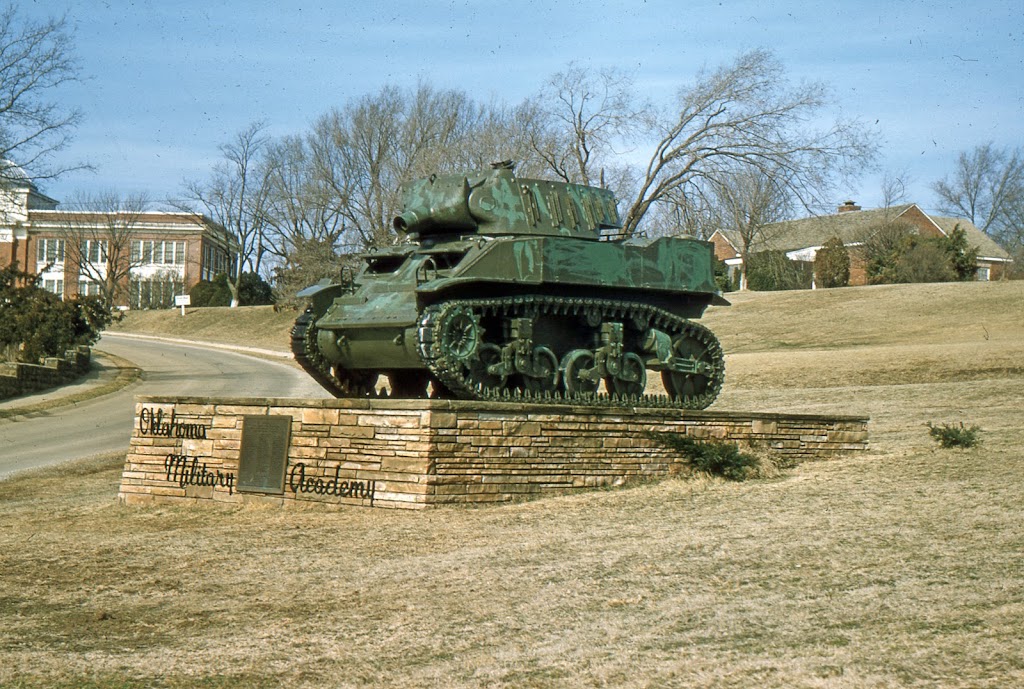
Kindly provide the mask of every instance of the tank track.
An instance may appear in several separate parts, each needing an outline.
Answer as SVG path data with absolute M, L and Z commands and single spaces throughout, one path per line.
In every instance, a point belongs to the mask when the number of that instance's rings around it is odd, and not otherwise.
M 337 397 L 378 397 L 377 393 L 373 386 L 374 380 L 367 380 L 361 376 L 341 377 L 337 375 L 338 369 L 332 367 L 321 354 L 315 338 L 316 329 L 312 326 L 316 318 L 312 308 L 308 309 L 298 317 L 291 331 L 291 349 L 295 360 L 317 383 Z
M 426 308 L 421 316 L 417 331 L 417 346 L 419 355 L 433 376 L 456 397 L 494 401 L 531 401 L 549 404 L 596 406 L 641 406 L 661 408 L 704 409 L 712 403 L 720 391 L 724 380 L 724 357 L 718 340 L 707 328 L 655 306 L 624 301 L 538 296 L 518 296 L 501 298 L 452 300 Z M 712 369 L 705 388 L 693 394 L 668 395 L 571 393 L 560 390 L 533 391 L 519 387 L 488 387 L 471 379 L 463 362 L 450 354 L 439 333 L 442 324 L 457 312 L 482 316 L 497 315 L 504 319 L 545 315 L 568 317 L 585 317 L 594 324 L 608 320 L 625 321 L 662 330 L 672 337 L 685 335 L 703 346 Z
M 435 396 L 503 402 L 531 402 L 560 405 L 605 407 L 620 406 L 685 409 L 704 409 L 714 401 L 721 389 L 724 378 L 724 357 L 718 340 L 707 328 L 655 306 L 624 301 L 536 296 L 519 296 L 500 298 L 451 300 L 428 307 L 422 312 L 417 329 L 417 352 L 435 381 Z M 563 390 L 536 391 L 519 387 L 488 387 L 471 378 L 465 364 L 451 352 L 450 343 L 442 343 L 439 335 L 441 324 L 460 314 L 474 316 L 496 316 L 502 319 L 548 315 L 571 318 L 583 317 L 595 323 L 607 320 L 627 321 L 662 330 L 672 337 L 684 335 L 701 344 L 713 369 L 705 388 L 696 393 L 675 395 L 568 393 Z M 375 375 L 368 377 L 363 371 L 345 371 L 331 365 L 320 353 L 316 341 L 315 314 L 308 308 L 296 321 L 291 333 L 291 348 L 296 362 L 323 387 L 337 397 L 385 397 L 374 389 Z

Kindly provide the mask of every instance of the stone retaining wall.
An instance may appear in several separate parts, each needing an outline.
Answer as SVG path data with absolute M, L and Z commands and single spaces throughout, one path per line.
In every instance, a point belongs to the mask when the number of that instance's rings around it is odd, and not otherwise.
M 657 445 L 644 435 L 648 431 L 684 432 L 697 438 L 713 438 L 757 445 L 792 459 L 820 459 L 867 449 L 867 418 L 716 412 L 683 412 L 642 408 L 553 407 L 549 405 L 435 400 L 382 400 L 228 399 L 141 397 L 136 402 L 136 421 L 118 496 L 128 504 L 171 501 L 270 502 L 283 505 L 309 502 L 395 508 L 423 508 L 438 504 L 502 502 L 525 496 L 620 484 L 632 480 L 672 475 L 686 466 L 673 452 Z
M 89 371 L 91 366 L 91 350 L 85 346 L 80 346 L 66 352 L 63 358 L 54 357 L 46 358 L 43 365 L 20 363 L 0 365 L 0 400 L 63 385 L 75 380 Z

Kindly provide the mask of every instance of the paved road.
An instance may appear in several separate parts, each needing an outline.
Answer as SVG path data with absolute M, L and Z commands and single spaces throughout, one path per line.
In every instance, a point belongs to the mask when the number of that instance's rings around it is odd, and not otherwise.
M 306 374 L 287 364 L 219 350 L 105 334 L 96 348 L 131 361 L 143 370 L 142 380 L 121 391 L 84 402 L 57 408 L 39 415 L 0 420 L 0 481 L 14 472 L 127 448 L 132 430 L 135 395 L 236 396 L 271 397 L 325 397 L 326 393 Z

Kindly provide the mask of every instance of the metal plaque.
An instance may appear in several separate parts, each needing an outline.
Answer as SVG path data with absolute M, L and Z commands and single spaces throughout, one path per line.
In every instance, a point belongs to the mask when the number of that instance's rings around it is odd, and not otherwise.
M 244 415 L 243 419 L 237 490 L 241 492 L 250 492 L 272 494 L 283 494 L 285 481 L 292 417 L 286 416 Z

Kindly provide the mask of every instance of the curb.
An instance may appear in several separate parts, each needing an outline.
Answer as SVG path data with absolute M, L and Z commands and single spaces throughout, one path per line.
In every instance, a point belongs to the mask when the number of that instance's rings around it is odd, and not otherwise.
M 103 336 L 120 337 L 135 339 L 169 342 L 210 349 L 217 349 L 258 355 L 289 360 L 293 359 L 292 353 L 279 350 L 273 350 L 246 346 L 187 339 L 130 333 L 104 331 Z

